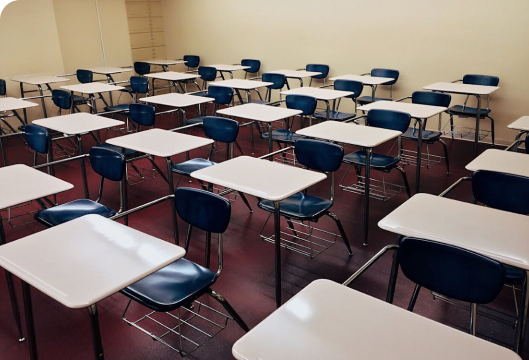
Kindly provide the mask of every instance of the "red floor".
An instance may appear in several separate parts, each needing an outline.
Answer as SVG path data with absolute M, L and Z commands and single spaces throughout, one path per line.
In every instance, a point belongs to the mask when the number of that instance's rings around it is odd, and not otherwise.
M 225 237 L 225 261 L 223 273 L 213 288 L 227 298 L 251 328 L 255 326 L 275 309 L 274 290 L 274 246 L 260 240 L 259 234 L 268 214 L 257 208 L 255 198 L 248 197 L 255 212 L 251 215 L 239 198 L 233 205 L 231 222 Z M 386 202 L 372 200 L 369 247 L 362 247 L 363 227 L 363 196 L 340 191 L 337 187 L 337 195 L 333 210 L 341 219 L 354 251 L 354 257 L 349 257 L 341 241 L 313 260 L 283 249 L 283 301 L 287 300 L 315 279 L 324 278 L 342 282 L 384 246 L 395 241 L 397 237 L 376 227 L 378 221 L 406 200 L 405 192 Z M 87 311 L 70 310 L 34 289 L 32 290 L 38 348 L 40 359 L 89 359 L 93 358 Z M 109 359 L 166 359 L 180 356 L 171 350 L 123 322 L 121 316 L 128 301 L 123 295 L 116 294 L 98 303 L 105 356 Z M 447 176 L 443 164 L 422 171 L 422 192 L 437 194 L 461 177 L 470 175 L 463 167 L 471 160 L 472 142 L 448 140 L 452 172 Z M 0 278 L 0 322 L 0 359 L 27 359 L 29 355 L 27 343 L 18 343 L 3 274 Z M 469 319 L 469 311 L 433 299 L 427 291 L 422 291 L 415 309 L 417 313 L 466 332 Z M 129 222 L 132 227 L 171 242 L 172 232 L 169 203 L 165 203 L 132 215 Z M 244 332 L 231 320 L 225 331 L 188 357 L 192 359 L 232 359 L 231 346 Z M 353 283 L 352 287 L 380 299 L 384 299 L 391 261 L 389 254 Z M 477 320 L 478 335 L 504 346 L 513 347 L 515 332 L 511 327 L 481 316 Z M 154 180 L 129 187 L 129 206 L 133 207 L 167 194 L 167 184 L 158 176 Z M 56 167 L 56 176 L 75 184 L 75 189 L 57 196 L 60 204 L 84 196 L 78 161 Z M 12 162 L 31 164 L 32 155 L 19 139 L 6 140 L 8 159 Z M 406 307 L 414 285 L 400 276 L 397 285 L 395 300 L 397 306 Z M 203 264 L 204 240 L 202 234 L 196 231 L 187 258 Z M 7 240 L 11 241 L 44 229 L 42 225 L 34 224 L 14 229 L 6 225 Z M 512 290 L 506 288 L 493 306 L 508 313 L 513 314 Z M 118 186 L 108 184 L 102 202 L 118 209 Z M 470 201 L 471 195 L 469 185 L 463 185 L 450 196 L 465 201 Z M 241 129 L 239 141 L 246 155 L 250 152 L 248 127 Z M 91 198 L 95 199 L 98 187 L 98 179 L 88 167 Z M 168 114 L 157 120 L 159 127 L 171 128 L 176 126 L 176 120 Z M 325 182 L 311 189 L 312 193 L 328 196 L 329 183 Z M 257 138 L 256 154 L 265 154 L 268 143 Z M 336 231 L 334 223 L 328 219 L 322 219 L 318 225 L 327 230 Z M 415 167 L 406 166 L 411 188 L 415 188 Z M 387 180 L 401 184 L 400 175 L 396 172 L 385 176 Z M 185 237 L 186 225 L 180 220 L 179 225 L 181 239 Z M 197 186 L 196 181 L 190 184 L 187 179 L 181 179 L 179 186 Z M 207 156 L 207 150 L 192 151 L 192 156 Z M 16 280 L 19 302 L 22 307 L 20 282 Z M 215 240 L 211 269 L 216 268 Z M 120 134 L 106 130 L 104 137 L 114 137 Z M 346 169 L 345 164 L 336 175 L 338 181 Z M 434 145 L 431 150 L 439 154 L 442 148 Z M 215 155 L 215 159 L 223 161 L 223 152 Z M 165 170 L 163 159 L 157 159 L 158 164 Z M 93 144 L 88 137 L 85 141 L 86 148 Z M 176 156 L 174 162 L 185 160 L 183 156 Z M 366 327 L 371 326 L 367 323 L 350 325 Z M 407 148 L 413 148 L 415 144 L 408 144 Z M 329 298 L 329 306 L 333 306 L 333 301 Z M 351 348 L 351 359 L 355 350 Z

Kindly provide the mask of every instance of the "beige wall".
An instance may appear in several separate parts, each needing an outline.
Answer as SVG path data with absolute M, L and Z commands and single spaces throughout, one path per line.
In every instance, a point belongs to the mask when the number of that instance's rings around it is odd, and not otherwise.
M 369 71 L 372 67 L 388 67 L 400 70 L 401 76 L 396 87 L 395 97 L 404 97 L 432 82 L 458 80 L 466 73 L 499 75 L 501 88 L 491 99 L 492 114 L 496 121 L 497 138 L 510 142 L 516 133 L 506 129 L 506 125 L 521 116 L 529 114 L 529 48 L 527 44 L 529 33 L 526 17 L 529 12 L 529 2 L 521 0 L 506 1 L 480 0 L 449 0 L 439 1 L 405 0 L 398 1 L 382 0 L 363 1 L 359 0 L 269 0 L 265 1 L 239 0 L 212 1 L 208 0 L 163 0 L 167 55 L 171 59 L 190 53 L 201 55 L 202 63 L 238 63 L 244 57 L 261 59 L 264 71 L 286 68 L 297 69 L 312 61 L 330 64 L 330 75 L 357 74 Z M 461 101 L 459 97 L 454 97 L 452 104 Z

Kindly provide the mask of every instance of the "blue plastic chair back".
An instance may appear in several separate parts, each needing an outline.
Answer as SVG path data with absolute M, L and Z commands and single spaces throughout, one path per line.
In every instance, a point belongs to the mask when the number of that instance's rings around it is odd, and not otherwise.
M 212 85 L 208 87 L 208 97 L 211 97 L 215 99 L 215 103 L 221 105 L 227 105 L 231 103 L 233 98 L 233 89 L 229 87 Z
M 371 76 L 377 77 L 381 77 L 392 78 L 395 80 L 384 84 L 385 85 L 392 85 L 396 83 L 398 79 L 399 75 L 399 71 L 398 70 L 379 68 L 375 68 L 371 70 Z
M 4 79 L 0 79 L 0 96 L 6 96 L 7 91 L 6 88 L 6 81 Z
M 102 177 L 114 181 L 121 181 L 125 173 L 126 165 L 125 155 L 115 150 L 99 146 L 95 146 L 90 149 L 89 154 L 90 163 L 93 170 Z
M 145 62 L 134 62 L 134 71 L 139 75 L 145 75 L 150 73 L 150 64 Z
M 203 81 L 214 81 L 216 78 L 217 72 L 216 68 L 208 66 L 200 66 L 198 69 L 198 73 Z
M 494 300 L 503 288 L 506 274 L 505 267 L 499 262 L 474 252 L 457 247 L 428 240 L 413 238 L 404 238 L 400 243 L 398 251 L 401 269 L 405 276 L 414 282 L 430 290 L 455 299 L 472 303 L 485 304 Z
M 466 84 L 480 85 L 487 86 L 498 86 L 499 82 L 499 77 L 494 76 L 482 75 L 468 74 L 463 77 L 463 83 Z
M 411 119 L 410 114 L 402 112 L 390 110 L 378 109 L 373 109 L 368 112 L 367 118 L 367 122 L 368 126 L 372 126 L 386 129 L 399 131 L 403 133 L 406 132 L 409 127 Z
M 244 66 L 250 66 L 250 68 L 248 69 L 243 69 L 248 73 L 255 73 L 259 72 L 261 66 L 261 62 L 260 60 L 250 59 L 244 59 L 242 60 L 241 61 L 241 65 Z
M 303 115 L 313 115 L 317 105 L 317 99 L 313 97 L 304 95 L 286 95 L 286 104 L 287 108 L 292 109 L 301 110 Z
M 149 86 L 148 81 L 149 79 L 145 77 L 137 76 L 132 76 L 130 79 L 130 84 L 133 92 L 142 94 L 144 93 L 148 93 L 148 88 Z
M 186 66 L 192 68 L 198 67 L 200 62 L 200 57 L 196 55 L 184 55 L 183 58 L 184 61 Z
M 523 176 L 483 170 L 473 172 L 472 179 L 472 188 L 473 194 L 476 200 L 489 207 L 497 209 L 525 215 L 529 215 L 529 178 Z
M 354 95 L 347 96 L 347 98 L 354 99 L 358 97 L 362 93 L 364 84 L 363 83 L 358 81 L 348 80 L 339 79 L 334 82 L 334 88 L 335 90 L 346 91 L 354 92 Z
M 312 76 L 312 78 L 319 79 L 325 79 L 328 75 L 330 69 L 329 65 L 321 64 L 307 64 L 306 69 L 306 71 L 315 72 L 319 72 L 322 74 L 318 75 Z
M 175 200 L 176 210 L 180 218 L 192 226 L 207 232 L 216 233 L 224 233 L 228 227 L 231 215 L 231 206 L 228 200 L 214 193 L 199 189 L 182 187 L 175 190 Z
M 271 82 L 274 84 L 267 87 L 274 90 L 282 89 L 284 86 L 286 81 L 286 77 L 282 74 L 270 73 L 264 73 L 262 76 L 262 81 L 265 82 Z
M 131 103 L 129 106 L 129 116 L 132 121 L 140 125 L 150 127 L 154 125 L 155 118 L 155 114 L 156 108 L 150 105 L 139 103 Z
M 342 163 L 344 155 L 344 150 L 340 145 L 311 139 L 298 139 L 295 143 L 295 154 L 298 162 L 310 169 L 322 172 L 334 172 L 338 170 Z
M 412 103 L 425 105 L 445 107 L 449 107 L 451 100 L 451 95 L 449 94 L 436 92 L 424 91 L 416 91 L 412 93 Z
M 89 70 L 78 69 L 76 73 L 77 79 L 79 82 L 80 83 L 84 84 L 93 82 L 93 72 Z
M 237 138 L 239 130 L 239 124 L 236 120 L 221 117 L 211 116 L 206 116 L 203 120 L 203 129 L 206 136 L 211 139 L 219 142 L 226 143 L 230 143 L 234 142 Z
M 529 136 L 526 136 L 524 144 L 525 144 L 525 151 L 528 155 L 529 153 Z
M 36 125 L 26 125 L 24 130 L 25 134 L 26 141 L 29 146 L 38 153 L 43 154 L 47 154 L 49 150 L 50 141 L 50 137 L 49 133 L 47 129 Z
M 72 97 L 70 92 L 64 90 L 60 90 L 56 89 L 52 91 L 52 100 L 55 105 L 61 109 L 70 109 L 71 107 L 71 103 Z

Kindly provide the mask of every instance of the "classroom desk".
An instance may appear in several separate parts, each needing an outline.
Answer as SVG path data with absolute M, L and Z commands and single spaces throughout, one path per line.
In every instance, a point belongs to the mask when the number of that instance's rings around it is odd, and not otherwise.
M 458 94 L 473 96 L 477 98 L 477 104 L 476 108 L 477 112 L 476 117 L 476 122 L 473 157 L 477 156 L 479 137 L 479 126 L 481 107 L 481 96 L 487 96 L 496 91 L 499 90 L 499 87 L 467 84 L 447 82 L 438 82 L 423 87 L 424 90 L 439 92 Z
M 286 85 L 288 90 L 290 90 L 290 87 L 288 81 L 289 78 L 298 79 L 300 83 L 300 87 L 303 87 L 303 79 L 305 78 L 309 78 L 317 75 L 321 75 L 323 73 L 319 72 L 314 72 L 303 70 L 277 70 L 275 71 L 270 71 L 267 73 L 272 73 L 281 74 L 285 76 L 287 80 L 286 81 Z
M 131 68 L 113 67 L 93 67 L 95 68 L 91 68 L 87 69 L 89 70 L 96 74 L 105 75 L 107 80 L 107 83 L 112 84 L 115 82 L 112 76 L 114 74 L 116 74 L 133 71 L 133 69 Z M 114 105 L 112 93 L 110 92 L 109 91 L 109 96 L 111 105 Z
M 36 98 L 40 98 L 43 111 L 44 117 L 47 117 L 47 113 L 43 91 L 49 91 L 51 93 L 52 90 L 50 84 L 71 81 L 67 78 L 43 74 L 31 74 L 27 75 L 14 76 L 11 80 L 15 81 L 20 83 L 20 87 L 21 97 L 24 98 L 25 94 L 38 91 L 40 95 Z M 24 84 L 35 86 L 37 86 L 37 90 L 24 90 Z M 27 124 L 27 114 L 24 109 L 24 119 Z M 46 90 L 42 89 L 43 84 L 46 88 Z
M 523 134 L 527 134 L 529 131 L 529 116 L 523 116 L 518 119 L 512 123 L 507 126 L 507 128 L 517 130 L 519 130 L 519 132 L 516 136 L 513 144 L 509 146 L 509 148 L 513 148 L 513 151 L 517 151 L 518 146 L 521 141 L 520 140 L 520 139 Z
M 94 115 L 86 113 L 75 113 L 54 117 L 41 119 L 33 121 L 33 124 L 37 125 L 68 135 L 72 135 L 76 137 L 78 142 L 79 154 L 83 155 L 82 136 L 83 135 L 99 130 L 113 127 L 123 125 L 123 121 L 116 120 L 109 118 Z M 89 198 L 88 182 L 87 181 L 85 163 L 85 158 L 80 159 L 85 198 Z
M 332 81 L 341 80 L 349 80 L 362 82 L 365 86 L 369 86 L 371 89 L 371 96 L 372 102 L 375 102 L 375 95 L 378 85 L 385 85 L 383 84 L 396 80 L 392 78 L 379 77 L 364 75 L 343 75 L 339 76 L 328 79 Z
M 222 64 L 216 64 L 212 65 L 207 65 L 210 67 L 214 67 L 219 73 L 222 79 L 225 80 L 225 78 L 223 73 L 226 72 L 230 74 L 230 79 L 233 79 L 233 72 L 235 71 L 239 71 L 243 70 L 248 69 L 251 67 L 249 66 L 238 65 Z
M 248 332 L 233 345 L 232 353 L 237 360 L 267 359 L 272 360 L 328 360 L 348 360 L 352 359 L 373 360 L 391 359 L 402 360 L 443 360 L 448 359 L 457 360 L 522 360 L 515 353 L 508 349 L 423 317 L 329 280 L 315 280 L 277 310 Z
M 26 115 L 26 109 L 32 107 L 38 106 L 38 104 L 33 103 L 29 101 L 9 97 L 0 98 L 0 113 L 12 112 L 12 115 L 7 114 L 7 115 L 0 114 L 0 121 L 4 123 L 12 132 L 12 133 L 16 133 L 18 131 L 12 127 L 6 119 L 7 117 L 15 116 L 19 120 L 22 125 L 26 125 L 28 123 L 21 118 L 17 111 L 22 109 Z M 5 151 L 3 147 L 2 137 L 3 131 L 0 126 L 0 150 L 2 153 L 3 160 L 4 162 L 4 166 L 8 166 Z
M 494 259 L 502 263 L 529 271 L 529 243 L 526 236 L 529 231 L 529 222 L 526 216 L 428 194 L 416 194 L 380 221 L 378 225 L 383 229 L 404 236 L 409 236 L 423 238 L 464 248 Z M 517 351 L 521 353 L 527 317 L 528 297 L 520 314 L 518 330 Z M 388 294 L 388 300 L 392 298 L 394 279 L 391 279 Z
M 270 82 L 264 82 L 255 80 L 239 79 L 232 79 L 226 80 L 213 82 L 208 85 L 212 86 L 211 85 L 227 87 L 231 88 L 235 90 L 241 104 L 243 104 L 243 100 L 239 90 L 245 90 L 247 95 L 246 98 L 246 102 L 249 103 L 251 102 L 251 93 L 250 95 L 251 90 L 257 91 L 257 88 L 266 87 L 274 84 Z
M 362 147 L 366 152 L 365 176 L 364 191 L 364 246 L 368 246 L 369 210 L 370 178 L 370 159 L 373 148 L 390 140 L 400 137 L 402 133 L 398 131 L 390 130 L 379 128 L 332 121 L 327 121 L 297 131 L 296 133 L 304 136 L 353 145 Z
M 63 192 L 72 189 L 73 185 L 45 173 L 22 164 L 18 164 L 0 168 L 0 209 L 4 209 L 48 196 Z M 6 270 L 7 283 L 12 307 L 19 333 L 19 340 L 24 341 L 21 326 L 17 300 L 12 275 Z M 3 221 L 0 217 L 0 248 L 3 248 L 6 243 L 6 237 L 3 225 Z
M 96 82 L 88 83 L 64 86 L 60 88 L 71 92 L 73 99 L 74 92 L 80 92 L 78 93 L 89 95 L 89 99 L 92 106 L 91 111 L 94 113 L 98 113 L 97 108 L 95 94 L 99 94 L 100 98 L 106 103 L 102 95 L 103 92 L 119 91 L 125 89 L 124 87 L 112 85 Z M 73 113 L 74 109 L 74 101 L 72 101 L 71 110 Z
M 184 64 L 186 62 L 183 60 L 168 60 L 158 59 L 156 60 L 148 60 L 142 61 L 152 65 L 161 66 L 164 72 L 165 71 L 169 71 L 169 66 L 172 65 L 180 64 Z
M 275 268 L 276 302 L 278 308 L 281 304 L 281 278 L 280 201 L 315 184 L 328 177 L 324 174 L 261 159 L 244 156 L 240 156 L 201 170 L 191 173 L 192 177 L 209 183 L 215 184 L 260 198 L 274 202 Z
M 423 123 L 429 118 L 442 113 L 448 109 L 443 107 L 419 104 L 391 101 L 378 101 L 359 107 L 358 110 L 367 111 L 374 109 L 381 109 L 405 112 L 415 119 L 419 122 L 418 131 L 417 151 L 416 182 L 416 192 L 419 192 L 420 186 L 420 173 L 422 156 L 422 143 Z
M 269 136 L 268 140 L 269 144 L 269 153 L 273 152 L 272 125 L 273 122 L 281 120 L 301 114 L 302 110 L 291 109 L 252 103 L 247 103 L 242 105 L 220 109 L 216 113 L 226 116 L 236 117 L 246 119 L 253 121 L 263 122 L 268 125 L 268 132 Z
M 481 154 L 468 164 L 466 165 L 466 169 L 474 172 L 480 170 L 486 170 L 511 174 L 527 177 L 529 177 L 529 157 L 527 154 L 505 151 L 497 149 L 487 149 Z
M 155 80 L 163 80 L 167 81 L 172 82 L 175 88 L 175 92 L 178 92 L 177 86 L 177 82 L 193 80 L 199 78 L 199 75 L 187 73 L 182 73 L 170 71 L 165 71 L 163 72 L 147 74 L 146 73 L 145 77 L 151 78 L 152 84 L 152 94 L 154 95 L 155 88 L 154 84 Z
M 302 95 L 314 97 L 318 100 L 325 102 L 326 108 L 327 120 L 329 120 L 330 108 L 330 101 L 333 101 L 333 110 L 335 107 L 335 100 L 348 96 L 355 94 L 353 92 L 328 89 L 308 87 L 301 87 L 291 90 L 281 91 L 281 95 Z
M 34 287 L 65 306 L 73 309 L 88 308 L 91 328 L 95 359 L 104 359 L 97 307 L 96 303 L 186 255 L 184 249 L 98 215 L 87 215 L 82 217 L 31 235 L 0 247 L 0 265 L 21 279 L 31 359 L 38 359 L 30 287 Z
M 212 144 L 214 140 L 160 129 L 151 129 L 106 140 L 108 144 L 120 147 L 133 150 L 153 156 L 163 157 L 166 161 L 167 167 L 167 176 L 166 180 L 169 187 L 169 195 L 173 195 L 175 190 L 173 185 L 172 166 L 173 165 L 170 157 Z M 173 233 L 176 244 L 178 244 L 179 240 L 176 216 L 175 202 L 171 200 L 173 227 Z M 180 94 L 166 94 L 169 95 L 182 95 Z M 160 170 L 160 174 L 163 175 Z
M 183 124 L 186 125 L 187 121 L 186 114 L 184 108 L 187 107 L 212 102 L 215 100 L 214 98 L 204 97 L 185 94 L 173 93 L 168 93 L 170 94 L 165 94 L 142 98 L 138 100 L 148 103 L 152 105 L 162 105 L 176 108 L 176 109 L 182 113 L 183 117 Z

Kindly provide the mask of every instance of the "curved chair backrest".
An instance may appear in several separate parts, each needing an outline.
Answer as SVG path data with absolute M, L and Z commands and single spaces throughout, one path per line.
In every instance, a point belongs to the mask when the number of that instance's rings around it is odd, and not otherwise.
M 208 66 L 200 66 L 198 69 L 198 73 L 203 81 L 214 81 L 216 78 L 217 72 L 216 68 Z
M 38 153 L 43 154 L 47 154 L 49 150 L 50 142 L 50 137 L 49 133 L 47 129 L 36 125 L 26 125 L 24 130 L 25 134 L 26 141 L 29 146 Z
M 339 79 L 334 82 L 334 88 L 335 90 L 346 91 L 354 92 L 354 95 L 347 96 L 347 98 L 355 99 L 356 98 L 361 94 L 363 90 L 363 86 L 364 86 L 362 82 L 350 80 L 345 80 Z
M 150 127 L 154 125 L 155 118 L 155 114 L 156 108 L 150 105 L 139 103 L 133 103 L 129 105 L 129 116 L 132 121 L 140 125 Z
M 487 86 L 498 86 L 499 82 L 499 77 L 494 76 L 482 75 L 468 74 L 463 76 L 463 83 L 466 84 L 480 85 Z
M 529 136 L 526 136 L 524 144 L 525 144 L 525 151 L 528 155 L 529 153 Z
M 478 201 L 489 207 L 502 210 L 525 215 L 529 215 L 529 178 L 523 176 L 483 170 L 473 172 L 472 179 L 472 189 L 474 198 Z
M 121 181 L 125 173 L 126 163 L 125 155 L 115 150 L 99 146 L 95 146 L 90 149 L 89 154 L 90 163 L 93 170 L 102 177 L 114 181 Z
M 56 89 L 52 91 L 52 100 L 55 105 L 61 109 L 70 109 L 71 107 L 71 101 L 72 97 L 70 92 L 64 90 L 60 90 Z
M 89 70 L 78 69 L 76 73 L 77 79 L 79 82 L 80 83 L 84 84 L 85 83 L 89 83 L 93 82 L 93 72 Z
M 371 70 L 371 76 L 377 77 L 381 77 L 392 78 L 395 80 L 384 84 L 382 85 L 392 85 L 396 83 L 400 74 L 398 70 L 379 68 L 375 68 Z
M 371 126 L 393 130 L 399 131 L 403 133 L 406 132 L 410 124 L 411 118 L 410 114 L 398 111 L 379 109 L 373 109 L 368 112 L 367 117 L 367 124 Z
M 6 96 L 7 92 L 6 87 L 6 81 L 4 79 L 0 79 L 0 96 Z
M 228 227 L 231 215 L 231 206 L 228 200 L 214 193 L 199 189 L 182 187 L 175 190 L 175 200 L 176 210 L 180 218 L 192 226 L 207 232 L 216 233 L 224 233 Z
M 241 65 L 244 66 L 250 66 L 250 68 L 246 69 L 243 70 L 247 72 L 248 73 L 255 73 L 259 72 L 261 66 L 261 62 L 260 60 L 252 59 L 244 59 L 242 60 L 241 61 Z
M 398 251 L 401 268 L 404 275 L 414 282 L 430 290 L 455 299 L 472 303 L 485 304 L 494 300 L 503 288 L 506 273 L 503 265 L 499 262 L 474 252 L 450 245 L 422 239 L 412 238 L 404 238 L 400 243 Z
M 200 62 L 200 57 L 196 55 L 185 55 L 184 54 L 183 59 L 185 62 L 185 66 L 192 68 L 198 67 Z
M 344 150 L 340 145 L 311 139 L 298 139 L 295 143 L 295 154 L 298 162 L 310 169 L 322 172 L 334 172 L 338 170 L 342 163 L 344 155 Z
M 208 96 L 214 98 L 216 104 L 225 105 L 227 105 L 231 103 L 233 98 L 233 89 L 229 87 L 221 86 L 216 86 L 212 85 L 208 87 Z
M 451 100 L 451 95 L 449 94 L 436 92 L 426 91 L 416 91 L 412 93 L 412 103 L 427 105 L 445 107 L 449 107 Z
M 285 85 L 286 79 L 285 75 L 281 74 L 271 73 L 266 73 L 262 74 L 262 81 L 265 82 L 271 82 L 274 84 L 267 87 L 274 90 L 282 89 Z
M 145 62 L 134 62 L 134 71 L 139 75 L 145 75 L 150 73 L 150 64 Z
M 286 104 L 287 108 L 301 110 L 303 115 L 313 115 L 317 105 L 317 99 L 313 97 L 304 95 L 286 95 Z
M 206 116 L 203 120 L 203 129 L 206 136 L 211 139 L 219 142 L 226 143 L 230 143 L 234 142 L 237 138 L 239 130 L 239 123 L 235 120 L 221 117 L 211 116 Z
M 132 76 L 130 79 L 130 84 L 133 92 L 142 94 L 144 93 L 148 93 L 149 83 L 148 81 L 149 79 L 145 77 L 137 76 Z
M 312 78 L 319 79 L 325 79 L 328 75 L 330 69 L 329 65 L 321 64 L 307 64 L 306 67 L 306 71 L 315 72 L 319 72 L 322 74 L 313 76 Z

